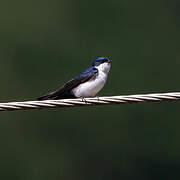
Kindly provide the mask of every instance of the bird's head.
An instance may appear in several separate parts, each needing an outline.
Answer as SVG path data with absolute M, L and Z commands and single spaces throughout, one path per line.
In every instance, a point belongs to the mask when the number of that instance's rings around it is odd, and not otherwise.
M 111 60 L 105 57 L 101 57 L 97 58 L 93 63 L 92 66 L 96 67 L 97 69 L 106 73 L 108 73 L 110 69 L 111 64 Z

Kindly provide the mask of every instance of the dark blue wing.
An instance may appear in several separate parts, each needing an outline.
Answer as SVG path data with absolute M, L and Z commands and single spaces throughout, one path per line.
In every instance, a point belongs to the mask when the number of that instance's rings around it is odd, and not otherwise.
M 74 88 L 78 86 L 78 85 L 87 81 L 91 79 L 91 78 L 95 78 L 95 77 L 98 72 L 97 68 L 91 67 L 89 68 L 81 74 L 75 78 L 71 80 L 66 83 L 59 89 L 58 90 L 44 96 L 38 98 L 38 100 L 54 99 L 58 99 L 65 98 L 69 96 L 69 97 L 73 97 L 72 92 L 69 92 Z

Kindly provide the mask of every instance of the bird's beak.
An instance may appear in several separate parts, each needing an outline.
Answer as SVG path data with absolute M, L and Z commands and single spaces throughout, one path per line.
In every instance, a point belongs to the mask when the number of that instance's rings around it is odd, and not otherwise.
M 109 59 L 108 60 L 107 62 L 110 63 L 113 61 Z

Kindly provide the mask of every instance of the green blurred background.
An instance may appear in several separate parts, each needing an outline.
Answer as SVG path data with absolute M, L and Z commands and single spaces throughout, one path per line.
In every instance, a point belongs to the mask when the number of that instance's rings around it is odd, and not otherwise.
M 111 58 L 113 62 L 107 84 L 98 95 L 113 95 L 160 92 L 170 92 L 179 91 L 180 41 L 180 2 L 176 0 L 106 0 L 102 1 L 88 0 L 53 0 L 49 1 L 43 0 L 33 0 L 29 1 L 17 0 L 0 0 L 0 20 L 1 24 L 0 33 L 0 102 L 31 100 L 48 92 L 56 89 L 66 81 L 77 75 L 90 65 L 94 59 L 101 55 Z M 0 178 L 4 180 L 8 179 L 19 180 L 52 180 L 57 179 L 68 180 L 133 179 L 158 179 L 180 179 L 179 171 L 180 167 L 180 114 L 178 102 L 154 103 L 77 108 L 68 109 L 34 110 L 14 112 L 0 112 Z

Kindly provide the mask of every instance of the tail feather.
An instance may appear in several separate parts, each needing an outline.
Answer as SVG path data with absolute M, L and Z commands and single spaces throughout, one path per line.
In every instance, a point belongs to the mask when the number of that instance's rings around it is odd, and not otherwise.
M 40 100 L 45 100 L 49 99 L 50 96 L 48 95 L 43 95 L 45 96 L 38 97 L 37 100 L 42 101 Z
M 52 99 L 56 99 L 56 98 L 58 95 L 58 91 L 53 91 L 55 92 L 52 92 L 48 94 L 42 96 L 36 99 L 39 100 L 45 100 Z
M 65 92 L 58 94 L 56 90 L 55 92 L 53 92 L 49 94 L 42 96 L 36 99 L 40 101 L 42 100 L 46 100 L 50 99 L 54 100 L 58 99 L 62 99 L 75 98 L 75 96 L 71 93 L 73 92 L 67 91 L 69 92 Z

